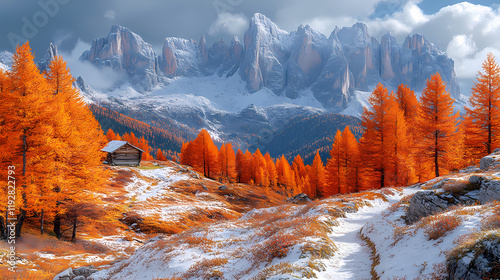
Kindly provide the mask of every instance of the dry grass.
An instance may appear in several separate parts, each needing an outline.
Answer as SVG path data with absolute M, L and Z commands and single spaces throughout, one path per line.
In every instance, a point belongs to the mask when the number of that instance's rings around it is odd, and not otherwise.
M 380 256 L 377 251 L 376 248 L 375 244 L 366 236 L 362 233 L 362 228 L 359 233 L 361 238 L 367 245 L 370 248 L 371 256 L 370 258 L 372 262 L 371 267 L 370 273 L 372 277 L 373 280 L 377 280 L 380 279 L 380 278 L 377 273 L 375 268 L 380 264 Z
M 429 240 L 436 240 L 444 236 L 449 232 L 453 230 L 458 227 L 462 223 L 461 218 L 454 215 L 436 215 L 434 216 L 429 216 L 423 219 L 426 221 L 422 221 L 422 225 L 425 225 L 425 231 L 424 231 L 427 236 Z
M 315 273 L 311 269 L 291 264 L 288 262 L 281 262 L 281 263 L 268 267 L 261 272 L 256 276 L 250 279 L 255 280 L 263 280 L 268 279 L 273 276 L 285 274 L 294 275 L 299 274 L 302 279 L 308 278 L 307 279 L 316 277 Z
M 223 277 L 223 274 L 218 270 L 214 268 L 219 267 L 226 265 L 228 262 L 227 258 L 220 258 L 216 257 L 211 259 L 204 259 L 192 265 L 186 273 L 182 275 L 183 279 L 186 279 L 195 277 L 203 279 L 214 279 L 214 277 Z

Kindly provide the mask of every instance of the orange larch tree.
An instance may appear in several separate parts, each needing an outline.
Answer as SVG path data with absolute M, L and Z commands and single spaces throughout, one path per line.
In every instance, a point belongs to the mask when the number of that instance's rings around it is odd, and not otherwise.
M 342 186 L 343 170 L 344 169 L 342 165 L 343 164 L 342 157 L 343 154 L 341 149 L 342 135 L 341 131 L 337 130 L 332 147 L 330 151 L 330 157 L 327 162 L 326 169 L 326 176 L 328 180 L 327 187 L 324 191 L 322 195 L 326 197 L 329 196 L 340 193 L 341 187 Z
M 77 90 L 72 85 L 74 80 L 62 57 L 55 57 L 49 66 L 49 70 L 45 75 L 55 100 L 55 107 L 58 108 L 57 122 L 55 126 L 55 133 L 60 144 L 59 149 L 66 149 L 60 152 L 55 151 L 56 169 L 59 174 L 59 179 L 64 178 L 64 181 L 60 181 L 55 184 L 51 197 L 57 197 L 56 208 L 61 212 L 56 214 L 56 219 L 62 213 L 72 211 L 71 215 L 73 227 L 72 241 L 76 239 L 76 228 L 79 210 L 82 210 L 81 206 L 95 199 L 93 193 L 100 189 L 109 176 L 109 172 L 101 167 L 101 159 L 103 155 L 101 149 L 107 142 L 99 124 Z M 61 233 L 57 226 L 58 220 L 54 219 L 54 231 L 60 239 Z M 69 168 L 64 169 L 65 165 Z
M 212 140 L 207 130 L 202 129 L 197 138 L 193 141 L 194 149 L 194 167 L 197 171 L 202 172 L 204 176 L 209 178 L 216 179 L 219 173 L 218 154 L 218 149 Z
M 369 98 L 369 103 L 373 107 L 369 110 L 365 107 L 362 114 L 362 125 L 364 129 L 363 136 L 361 143 L 361 149 L 362 161 L 364 164 L 364 173 L 366 188 L 370 189 L 377 188 L 381 188 L 387 186 L 386 177 L 386 173 L 387 169 L 385 159 L 386 146 L 387 144 L 385 139 L 389 131 L 385 126 L 387 121 L 385 120 L 390 103 L 388 91 L 383 85 L 379 83 Z
M 362 179 L 359 164 L 360 164 L 359 155 L 359 144 L 354 135 L 347 125 L 342 133 L 342 137 L 340 142 L 341 150 L 341 164 L 343 171 L 341 174 L 342 175 L 341 182 L 340 193 L 347 193 L 359 191 L 362 187 L 361 186 Z
M 394 99 L 387 112 L 386 121 L 387 136 L 385 139 L 386 143 L 385 160 L 387 168 L 387 185 L 399 186 L 406 185 L 412 182 L 414 177 L 413 172 L 413 163 L 411 145 L 412 144 L 411 137 L 409 133 L 405 115 L 405 111 L 401 109 L 397 101 Z
M 451 141 L 457 129 L 457 120 L 459 113 L 453 113 L 454 106 L 453 105 L 454 101 L 446 90 L 446 85 L 442 80 L 440 74 L 436 73 L 427 80 L 427 83 L 421 97 L 421 106 L 419 111 L 418 118 L 419 123 L 418 128 L 418 143 L 421 157 L 425 160 L 426 164 L 430 165 L 434 170 L 434 176 L 438 177 L 447 172 L 444 170 L 446 156 L 455 144 Z
M 167 160 L 164 154 L 161 149 L 158 148 L 156 152 L 156 160 L 161 161 L 165 161 Z
M 469 100 L 471 108 L 465 107 L 466 113 L 464 124 L 464 132 L 468 140 L 466 144 L 471 156 L 477 160 L 486 155 L 491 153 L 500 143 L 500 67 L 496 62 L 493 54 L 489 52 L 486 59 L 482 65 L 483 73 L 479 71 Z
M 309 169 L 308 178 L 309 188 L 316 191 L 315 197 L 324 197 L 328 196 L 329 192 L 328 192 L 325 180 L 326 180 L 325 173 L 325 169 L 323 163 L 319 154 L 319 152 L 316 152 L 313 162 Z
M 269 186 L 273 187 L 277 185 L 277 174 L 276 167 L 274 161 L 271 157 L 269 153 L 266 153 L 264 156 L 266 163 L 267 172 L 269 181 Z
M 12 70 L 8 72 L 9 88 L 2 92 L 2 111 L 9 137 L 11 160 L 2 162 L 6 170 L 9 165 L 15 165 L 16 183 L 17 187 L 16 204 L 18 208 L 18 220 L 16 226 L 16 236 L 20 237 L 23 224 L 26 216 L 39 211 L 37 202 L 41 194 L 49 189 L 58 175 L 54 167 L 54 151 L 58 149 L 61 142 L 55 138 L 54 125 L 57 121 L 55 108 L 51 105 L 53 98 L 49 85 L 37 68 L 34 62 L 29 43 L 18 47 L 13 57 Z M 3 181 L 7 182 L 6 174 Z
M 236 157 L 231 143 L 227 143 L 222 145 L 219 151 L 219 155 L 218 157 L 220 165 L 220 174 L 222 178 L 231 182 L 235 181 L 237 176 L 236 163 Z
M 307 172 L 304 164 L 302 159 L 300 155 L 297 155 L 294 159 L 292 163 L 292 168 L 295 176 L 296 188 L 299 193 L 304 193 L 311 197 L 312 197 L 313 193 L 312 195 L 309 189 L 308 191 L 306 184 L 306 180 Z

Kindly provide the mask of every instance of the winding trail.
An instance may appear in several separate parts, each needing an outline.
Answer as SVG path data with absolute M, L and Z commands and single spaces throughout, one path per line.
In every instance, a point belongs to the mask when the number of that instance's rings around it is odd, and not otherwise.
M 362 227 L 374 217 L 379 215 L 393 203 L 399 201 L 398 196 L 389 197 L 389 202 L 374 202 L 372 207 L 365 206 L 361 208 L 355 213 L 347 213 L 345 218 L 337 218 L 339 225 L 332 228 L 332 233 L 328 234 L 335 244 L 337 248 L 334 256 L 324 263 L 326 270 L 322 272 L 317 273 L 318 279 L 372 279 L 370 272 L 372 264 L 370 250 L 364 241 L 360 238 L 359 233 Z

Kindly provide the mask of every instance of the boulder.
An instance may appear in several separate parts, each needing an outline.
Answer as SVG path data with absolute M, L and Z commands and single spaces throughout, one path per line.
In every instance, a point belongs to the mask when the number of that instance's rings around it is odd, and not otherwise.
M 411 224 L 422 218 L 436 213 L 446 209 L 450 206 L 448 201 L 442 198 L 432 191 L 421 191 L 414 194 L 410 201 L 410 205 L 406 217 L 406 223 Z
M 479 185 L 483 182 L 484 178 L 479 176 L 474 175 L 469 178 L 469 183 L 475 185 Z
M 311 200 L 306 194 L 302 193 L 301 193 L 287 199 L 287 203 L 288 202 L 296 204 L 305 203 L 312 201 Z
M 77 276 L 89 277 L 92 274 L 97 272 L 98 271 L 92 264 L 91 266 L 81 267 L 73 270 L 73 273 Z
M 71 280 L 86 280 L 86 277 L 81 275 L 79 276 L 77 276 Z
M 495 161 L 497 161 L 491 156 L 484 156 L 480 161 L 480 169 L 483 170 L 488 169 L 490 167 L 495 165 Z
M 483 170 L 490 169 L 488 168 L 494 167 L 500 164 L 500 149 L 495 149 L 493 153 L 484 157 L 480 160 L 480 169 Z
M 74 278 L 75 276 L 75 275 L 72 268 L 68 268 L 68 269 L 60 273 L 53 278 L 53 280 L 70 280 Z
M 499 181 L 493 180 L 495 181 L 489 181 L 483 182 L 481 187 L 479 191 L 479 201 L 483 204 L 491 201 L 494 200 L 500 201 L 500 181 Z
M 220 190 L 227 190 L 227 186 L 225 185 L 221 185 L 217 188 Z

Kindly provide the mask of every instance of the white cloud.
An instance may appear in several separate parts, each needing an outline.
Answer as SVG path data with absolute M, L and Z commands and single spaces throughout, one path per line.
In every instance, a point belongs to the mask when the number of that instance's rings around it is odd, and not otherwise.
M 95 90 L 106 91 L 125 81 L 127 77 L 127 73 L 121 73 L 113 70 L 109 67 L 100 68 L 95 66 L 88 62 L 79 60 L 80 55 L 85 51 L 90 49 L 91 45 L 85 42 L 78 40 L 74 49 L 69 53 L 61 53 L 68 66 L 71 70 L 71 74 L 75 77 L 82 76 L 87 84 L 93 87 Z
M 233 14 L 225 12 L 226 13 L 220 13 L 215 21 L 211 25 L 208 33 L 212 36 L 218 34 L 223 34 L 223 33 L 231 35 L 238 35 L 243 33 L 248 26 L 248 18 L 241 14 Z
M 472 40 L 472 35 L 467 35 L 461 34 L 463 35 L 458 35 L 453 37 L 451 41 L 449 43 L 446 51 L 449 56 L 459 59 L 467 58 L 469 56 L 473 54 L 477 51 L 476 43 Z
M 111 10 L 107 10 L 104 14 L 103 17 L 110 20 L 115 20 L 116 18 L 116 13 L 115 11 L 110 9 Z

